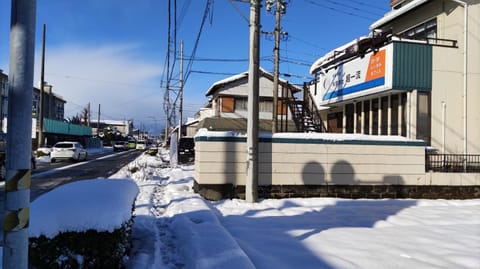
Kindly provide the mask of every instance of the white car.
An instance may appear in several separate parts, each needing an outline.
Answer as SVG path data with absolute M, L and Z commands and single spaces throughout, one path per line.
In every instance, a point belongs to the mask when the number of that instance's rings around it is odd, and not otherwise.
M 83 161 L 87 159 L 87 152 L 82 145 L 78 142 L 59 142 L 54 145 L 50 154 L 50 158 L 52 163 L 56 162 L 55 161 L 63 159 L 64 160 L 80 161 L 84 160 Z

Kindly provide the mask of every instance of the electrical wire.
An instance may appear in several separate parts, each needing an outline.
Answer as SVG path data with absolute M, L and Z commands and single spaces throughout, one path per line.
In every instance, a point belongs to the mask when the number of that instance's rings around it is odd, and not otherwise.
M 201 22 L 199 31 L 191 54 L 192 56 L 191 60 L 189 61 L 188 61 L 183 84 L 184 83 L 185 85 L 188 80 L 195 56 L 203 29 L 206 19 L 209 13 L 210 7 L 212 4 L 212 0 L 207 0 L 205 5 L 204 14 Z
M 306 2 L 313 5 L 317 6 L 334 11 L 340 13 L 354 17 L 360 18 L 363 19 L 370 21 L 375 20 L 375 18 L 371 17 L 369 17 L 357 14 L 343 10 L 329 6 L 326 5 L 317 1 L 309 0 L 303 0 Z

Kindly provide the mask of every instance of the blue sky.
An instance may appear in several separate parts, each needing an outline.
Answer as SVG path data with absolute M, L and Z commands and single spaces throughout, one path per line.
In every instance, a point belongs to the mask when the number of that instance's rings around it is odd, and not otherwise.
M 66 117 L 74 116 L 90 103 L 93 119 L 97 117 L 98 105 L 101 104 L 102 119 L 133 119 L 136 127 L 161 129 L 165 120 L 163 109 L 164 91 L 164 71 L 167 47 L 168 0 L 67 0 L 37 0 L 37 16 L 35 81 L 39 82 L 40 74 L 41 42 L 43 24 L 47 25 L 45 78 L 53 87 L 54 92 L 66 100 Z M 286 79 L 299 84 L 311 79 L 308 72 L 310 64 L 327 52 L 362 35 L 367 35 L 369 25 L 383 16 L 389 9 L 388 0 L 290 0 L 285 14 L 282 18 L 282 31 L 288 32 L 289 38 L 280 45 L 281 63 L 280 72 L 294 75 Z M 214 0 L 201 34 L 195 56 L 205 61 L 193 61 L 184 90 L 185 116 L 192 116 L 207 100 L 205 93 L 212 84 L 229 76 L 224 74 L 204 74 L 209 73 L 239 73 L 248 70 L 248 30 L 249 4 L 236 0 Z M 191 55 L 204 13 L 206 1 L 192 0 L 177 0 L 177 41 L 184 40 L 186 58 Z M 11 0 L 0 0 L 0 69 L 8 73 L 10 13 Z M 273 72 L 273 39 L 262 35 L 261 42 L 261 67 Z M 270 32 L 274 29 L 275 17 L 263 8 L 261 15 L 262 31 Z

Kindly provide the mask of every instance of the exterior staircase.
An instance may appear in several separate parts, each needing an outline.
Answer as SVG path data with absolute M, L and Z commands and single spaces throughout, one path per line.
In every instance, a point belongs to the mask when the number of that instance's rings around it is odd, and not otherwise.
M 295 97 L 291 91 L 288 95 L 288 98 L 282 101 L 287 104 L 289 108 L 292 113 L 294 123 L 298 132 L 326 132 L 325 126 L 321 117 L 320 113 L 315 104 L 308 88 L 304 84 L 303 95 L 303 100 L 300 100 Z

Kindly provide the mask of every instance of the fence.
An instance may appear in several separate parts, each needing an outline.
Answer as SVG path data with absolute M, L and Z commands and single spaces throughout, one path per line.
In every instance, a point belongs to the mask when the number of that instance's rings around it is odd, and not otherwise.
M 426 167 L 426 171 L 441 172 L 466 173 L 480 173 L 480 155 L 462 154 L 442 154 L 426 153 L 426 159 L 425 163 Z

